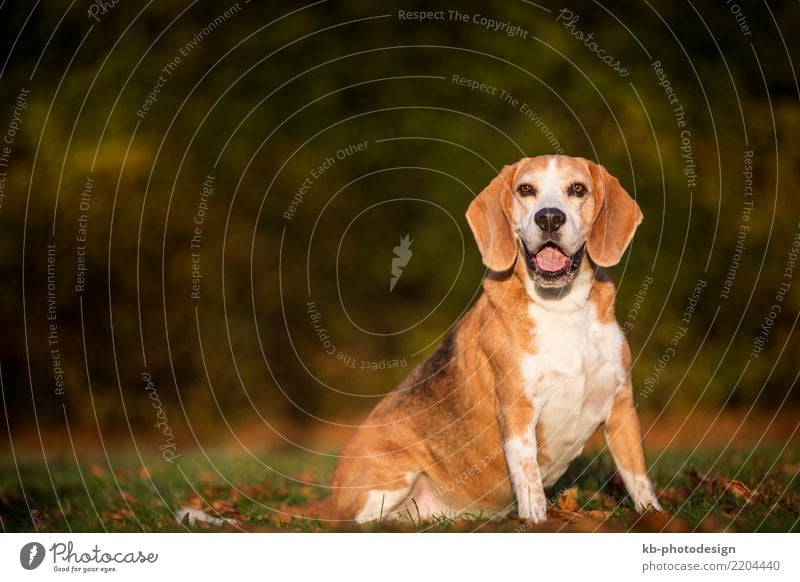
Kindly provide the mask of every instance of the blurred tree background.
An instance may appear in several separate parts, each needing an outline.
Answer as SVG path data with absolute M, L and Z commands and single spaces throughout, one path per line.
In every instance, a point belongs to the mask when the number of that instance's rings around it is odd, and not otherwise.
M 73 3 L 0 5 L 0 134 L 13 137 L 6 162 L 0 220 L 2 422 L 15 434 L 40 430 L 66 438 L 68 429 L 145 434 L 157 419 L 143 373 L 151 376 L 161 407 L 180 436 L 263 423 L 337 423 L 357 420 L 426 356 L 477 297 L 484 271 L 463 212 L 501 166 L 525 156 L 562 152 L 598 160 L 636 197 L 646 218 L 614 276 L 618 285 L 617 316 L 627 327 L 635 358 L 634 373 L 640 407 L 658 410 L 755 406 L 769 411 L 798 404 L 797 323 L 800 283 L 790 252 L 800 229 L 796 185 L 800 180 L 800 110 L 796 68 L 797 3 L 643 3 L 405 2 L 380 6 L 357 2 L 282 3 L 241 2 Z M 393 249 L 409 234 L 413 255 L 390 292 Z M 761 354 L 750 355 L 764 325 L 769 330 Z M 487 84 L 483 90 L 458 83 L 460 78 Z M 430 19 L 418 19 L 414 11 L 436 11 Z M 696 303 L 689 324 L 680 319 Z M 63 395 L 55 382 L 63 372 Z

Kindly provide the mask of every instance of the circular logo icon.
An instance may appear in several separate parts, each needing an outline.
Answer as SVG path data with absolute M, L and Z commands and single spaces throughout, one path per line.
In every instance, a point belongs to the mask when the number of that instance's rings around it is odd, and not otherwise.
M 20 562 L 23 568 L 27 570 L 32 570 L 41 565 L 45 557 L 45 549 L 43 545 L 37 542 L 29 542 L 23 546 L 20 552 Z

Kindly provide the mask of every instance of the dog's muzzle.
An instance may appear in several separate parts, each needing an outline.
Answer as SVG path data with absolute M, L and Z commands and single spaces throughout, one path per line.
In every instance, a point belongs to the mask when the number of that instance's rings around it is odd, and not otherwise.
M 544 243 L 536 252 L 531 252 L 522 241 L 527 268 L 535 274 L 537 279 L 556 283 L 562 281 L 566 282 L 579 267 L 584 253 L 585 245 L 583 245 L 572 255 L 567 254 L 555 243 L 551 241 Z

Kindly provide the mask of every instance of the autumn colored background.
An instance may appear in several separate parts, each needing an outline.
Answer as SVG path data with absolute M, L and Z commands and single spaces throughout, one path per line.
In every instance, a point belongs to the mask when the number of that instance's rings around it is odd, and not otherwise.
M 476 298 L 485 271 L 463 214 L 472 199 L 504 165 L 525 156 L 562 152 L 600 161 L 635 196 L 646 217 L 622 263 L 610 271 L 618 284 L 617 315 L 633 346 L 635 387 L 649 447 L 657 451 L 710 443 L 746 450 L 766 443 L 782 453 L 795 451 L 799 404 L 797 381 L 800 221 L 800 112 L 796 34 L 800 13 L 793 3 L 628 3 L 394 3 L 324 2 L 305 5 L 241 2 L 64 3 L 0 5 L 0 137 L 9 148 L 0 163 L 0 291 L 3 452 L 40 460 L 105 450 L 105 459 L 134 453 L 168 460 L 219 447 L 244 454 L 263 449 L 329 455 L 381 397 L 425 358 Z M 405 235 L 412 252 L 392 288 L 392 260 Z

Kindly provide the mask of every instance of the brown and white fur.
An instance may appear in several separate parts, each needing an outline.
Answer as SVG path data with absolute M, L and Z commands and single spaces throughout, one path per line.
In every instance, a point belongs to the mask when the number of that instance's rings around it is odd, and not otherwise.
M 643 216 L 637 204 L 603 167 L 585 159 L 563 156 L 538 156 L 505 167 L 471 203 L 466 215 L 488 271 L 482 295 L 433 355 L 380 402 L 342 450 L 333 478 L 333 492 L 326 504 L 330 518 L 365 522 L 399 514 L 425 519 L 442 515 L 508 513 L 515 505 L 520 518 L 540 522 L 547 518 L 544 488 L 554 484 L 598 427 L 603 426 L 607 443 L 636 510 L 661 509 L 646 471 L 639 424 L 633 403 L 629 345 L 614 317 L 614 287 L 602 268 L 618 263 Z M 555 247 L 572 262 L 559 273 L 539 269 L 546 246 Z

